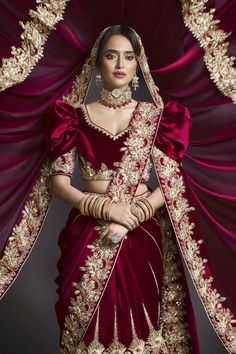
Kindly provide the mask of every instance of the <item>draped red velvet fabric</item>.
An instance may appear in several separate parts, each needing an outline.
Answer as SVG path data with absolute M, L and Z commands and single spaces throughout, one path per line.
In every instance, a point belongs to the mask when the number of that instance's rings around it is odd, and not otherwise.
M 214 266 L 216 282 L 221 284 L 219 289 L 228 299 L 228 303 L 232 310 L 236 311 L 236 295 L 235 270 L 236 242 L 235 214 L 236 210 L 236 186 L 235 182 L 236 162 L 236 107 L 229 98 L 223 96 L 212 81 L 203 61 L 203 51 L 183 22 L 181 10 L 181 2 L 177 0 L 120 1 L 114 2 L 103 0 L 97 2 L 84 0 L 72 0 L 68 3 L 63 19 L 51 34 L 45 47 L 44 56 L 24 82 L 6 90 L 0 96 L 1 127 L 0 194 L 1 201 L 0 216 L 1 223 L 0 236 L 0 251 L 4 246 L 7 238 L 18 217 L 19 211 L 41 164 L 45 158 L 44 119 L 50 119 L 50 113 L 55 101 L 68 91 L 75 76 L 79 71 L 98 33 L 105 27 L 112 24 L 127 24 L 135 29 L 141 36 L 153 75 L 165 101 L 172 99 L 187 106 L 190 110 L 192 122 L 192 132 L 189 147 L 185 155 L 183 164 L 188 176 L 197 208 L 197 213 L 209 251 L 210 262 Z M 19 46 L 21 29 L 17 22 L 29 20 L 28 10 L 36 6 L 35 1 L 29 0 L 17 3 L 12 0 L 0 2 L 0 34 L 1 56 L 9 58 L 12 45 Z M 215 17 L 221 20 L 219 26 L 227 31 L 231 31 L 229 53 L 236 55 L 236 0 L 210 0 L 207 8 L 216 7 Z M 144 23 L 144 13 L 149 22 Z

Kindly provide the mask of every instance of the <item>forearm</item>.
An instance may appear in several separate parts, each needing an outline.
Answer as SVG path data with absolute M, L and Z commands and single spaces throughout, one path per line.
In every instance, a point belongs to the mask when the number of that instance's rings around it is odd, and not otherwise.
M 86 195 L 70 184 L 70 177 L 62 175 L 53 175 L 51 178 L 51 191 L 52 195 L 77 208 L 81 199 Z
M 164 200 L 160 187 L 157 187 L 147 198 L 150 203 L 152 206 L 154 210 L 156 210 L 160 208 L 164 205 Z

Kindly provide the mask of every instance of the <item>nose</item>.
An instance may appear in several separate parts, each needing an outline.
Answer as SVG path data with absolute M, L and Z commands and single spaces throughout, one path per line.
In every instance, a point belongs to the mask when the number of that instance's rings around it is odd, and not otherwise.
M 120 56 L 119 55 L 117 62 L 117 68 L 120 68 L 118 69 L 123 68 L 124 68 L 124 59 Z

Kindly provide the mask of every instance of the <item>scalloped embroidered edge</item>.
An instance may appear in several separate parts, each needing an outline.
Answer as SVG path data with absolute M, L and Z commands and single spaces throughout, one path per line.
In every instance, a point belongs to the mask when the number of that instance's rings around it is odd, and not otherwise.
M 30 9 L 29 13 L 31 20 L 24 23 L 21 20 L 19 23 L 23 29 L 23 33 L 21 35 L 21 46 L 17 48 L 14 46 L 11 47 L 11 51 L 12 57 L 2 59 L 2 66 L 0 69 L 0 91 L 4 91 L 6 89 L 22 82 L 27 78 L 39 60 L 43 57 L 44 47 L 52 30 L 54 30 L 57 23 L 63 19 L 62 16 L 66 8 L 66 4 L 70 0 L 59 0 L 55 1 L 51 0 L 37 0 L 38 5 L 35 10 Z
M 234 104 L 236 103 L 236 69 L 234 66 L 236 57 L 227 55 L 229 44 L 226 40 L 231 34 L 226 32 L 219 28 L 220 20 L 214 18 L 215 9 L 213 8 L 207 13 L 205 4 L 209 1 L 207 0 L 180 0 L 182 3 L 182 10 L 184 22 L 186 26 L 192 33 L 194 37 L 198 40 L 199 44 L 204 50 L 204 61 L 207 68 L 210 73 L 210 77 L 220 91 L 223 95 L 231 98 Z

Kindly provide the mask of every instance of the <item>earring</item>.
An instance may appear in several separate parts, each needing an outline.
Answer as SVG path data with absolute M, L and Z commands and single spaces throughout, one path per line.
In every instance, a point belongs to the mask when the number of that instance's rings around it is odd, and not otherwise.
M 100 72 L 96 72 L 96 83 L 97 87 L 101 88 L 102 87 L 103 79 L 102 81 L 102 76 Z
M 136 72 L 135 73 L 132 80 L 132 86 L 135 91 L 138 87 L 139 89 L 139 78 Z

